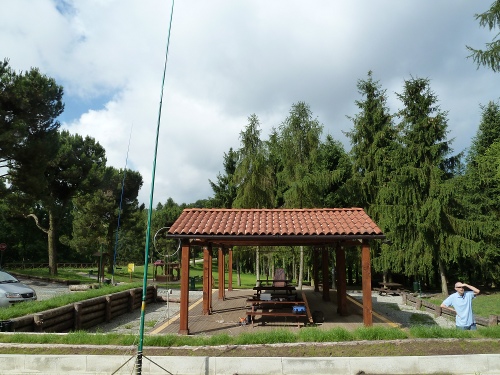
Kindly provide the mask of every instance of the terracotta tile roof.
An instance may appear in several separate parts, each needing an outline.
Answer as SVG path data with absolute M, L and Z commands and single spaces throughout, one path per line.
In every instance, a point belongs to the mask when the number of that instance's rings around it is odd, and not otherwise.
M 209 236 L 214 236 L 220 239 L 227 237 L 253 238 L 258 237 L 266 238 L 273 237 L 324 237 L 363 238 L 367 236 L 374 236 L 378 238 L 384 238 L 383 233 L 368 215 L 360 208 L 328 208 L 324 209 L 185 209 L 168 231 L 168 236 L 173 238 L 188 237 L 193 238 Z

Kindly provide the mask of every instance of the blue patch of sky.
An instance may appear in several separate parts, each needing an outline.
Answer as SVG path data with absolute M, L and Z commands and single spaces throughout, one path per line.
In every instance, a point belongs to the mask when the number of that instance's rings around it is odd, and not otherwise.
M 99 110 L 103 109 L 106 103 L 113 99 L 114 93 L 109 93 L 106 95 L 101 95 L 84 98 L 80 96 L 74 96 L 65 94 L 63 98 L 65 106 L 64 112 L 57 118 L 60 123 L 69 123 L 80 118 L 81 115 L 91 110 Z
M 54 0 L 55 5 L 58 12 L 65 16 L 71 16 L 75 14 L 76 10 L 72 4 L 71 1 L 65 0 Z

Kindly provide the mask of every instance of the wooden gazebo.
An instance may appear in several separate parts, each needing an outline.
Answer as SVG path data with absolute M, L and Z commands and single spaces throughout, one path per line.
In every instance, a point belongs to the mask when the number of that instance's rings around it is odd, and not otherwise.
M 345 260 L 345 247 L 361 245 L 363 307 L 363 321 L 365 326 L 372 326 L 371 278 L 370 257 L 370 240 L 384 240 L 384 234 L 362 208 L 327 208 L 325 209 L 186 209 L 169 229 L 167 237 L 180 240 L 182 248 L 181 260 L 180 323 L 179 334 L 189 334 L 188 321 L 189 291 L 189 255 L 191 246 L 200 246 L 204 248 L 203 275 L 203 313 L 207 315 L 212 313 L 212 295 L 211 291 L 212 281 L 212 261 L 215 249 L 218 249 L 219 284 L 218 299 L 224 299 L 225 287 L 224 258 L 227 254 L 232 265 L 232 246 L 314 246 L 314 264 L 318 264 L 319 256 L 323 258 L 323 299 L 329 299 L 328 276 L 328 248 L 334 248 L 336 253 L 337 293 L 338 314 L 347 315 L 347 302 Z M 229 290 L 232 290 L 232 267 L 229 266 Z M 317 287 L 317 267 L 315 267 L 314 278 Z

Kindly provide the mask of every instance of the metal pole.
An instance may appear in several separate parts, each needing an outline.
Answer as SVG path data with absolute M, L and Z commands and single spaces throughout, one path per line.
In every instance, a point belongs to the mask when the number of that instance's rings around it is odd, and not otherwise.
M 136 375 L 142 375 L 142 356 L 144 336 L 145 311 L 147 291 L 147 273 L 148 269 L 149 247 L 151 228 L 151 222 L 153 206 L 154 187 L 155 179 L 156 163 L 161 117 L 161 113 L 163 97 L 163 90 L 165 78 L 169 44 L 174 4 L 174 0 L 172 2 L 171 13 L 168 36 L 164 67 L 162 85 L 159 108 L 156 135 L 153 166 L 152 171 L 152 177 L 148 215 L 146 235 L 145 254 L 142 299 L 141 309 L 140 332 L 136 362 Z

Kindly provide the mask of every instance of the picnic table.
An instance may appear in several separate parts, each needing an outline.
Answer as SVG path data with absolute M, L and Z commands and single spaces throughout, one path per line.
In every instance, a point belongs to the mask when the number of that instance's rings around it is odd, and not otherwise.
M 379 292 L 379 295 L 389 295 L 387 294 L 396 295 L 401 295 L 401 293 L 405 292 L 404 287 L 402 284 L 393 282 L 378 282 L 382 286 L 378 288 L 374 288 L 374 290 Z
M 263 326 L 266 323 L 262 320 L 265 316 L 280 317 L 294 317 L 299 328 L 300 326 L 300 318 L 304 318 L 308 319 L 308 315 L 305 301 L 291 300 L 284 298 L 277 298 L 270 300 L 263 300 L 256 298 L 246 300 L 247 308 L 246 315 L 247 313 L 247 319 L 252 325 L 254 327 L 255 316 L 261 316 L 261 322 Z M 302 306 L 303 309 L 294 309 L 294 306 Z
M 253 289 L 256 293 L 256 297 L 260 299 L 260 295 L 263 291 L 280 292 L 285 292 L 286 295 L 291 295 L 296 290 L 295 286 L 289 284 L 292 280 L 257 280 L 257 285 Z

